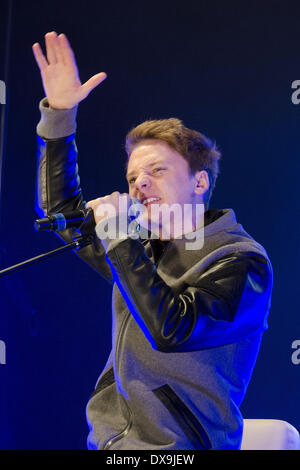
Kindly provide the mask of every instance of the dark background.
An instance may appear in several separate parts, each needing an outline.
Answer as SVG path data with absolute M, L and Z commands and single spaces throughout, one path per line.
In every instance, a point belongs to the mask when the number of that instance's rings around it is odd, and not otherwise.
M 86 200 L 116 191 L 128 191 L 123 171 L 125 158 L 124 137 L 130 128 L 148 118 L 180 117 L 187 126 L 199 130 L 215 140 L 223 154 L 220 175 L 210 207 L 233 208 L 239 221 L 250 234 L 266 248 L 274 267 L 274 290 L 268 330 L 265 334 L 256 367 L 242 409 L 245 418 L 269 418 L 286 420 L 300 430 L 299 387 L 300 367 L 291 363 L 292 341 L 300 339 L 299 320 L 299 138 L 300 106 L 293 105 L 291 83 L 300 78 L 300 3 L 286 1 L 162 1 L 52 1 L 13 2 L 9 72 L 7 85 L 6 124 L 1 215 L 1 266 L 5 267 L 62 245 L 56 235 L 34 232 L 35 209 L 36 143 L 35 130 L 39 117 L 38 102 L 44 95 L 38 68 L 33 57 L 31 45 L 38 40 L 44 49 L 44 33 L 53 30 L 66 33 L 74 50 L 82 82 L 101 70 L 109 76 L 79 107 L 77 140 L 81 180 Z M 0 339 L 6 342 L 7 363 L 0 366 L 0 449 L 86 449 L 87 430 L 84 406 L 105 363 L 111 346 L 110 287 L 71 252 L 0 280 Z M 0 34 L 0 79 L 4 79 L 4 53 L 8 2 L 2 0 Z

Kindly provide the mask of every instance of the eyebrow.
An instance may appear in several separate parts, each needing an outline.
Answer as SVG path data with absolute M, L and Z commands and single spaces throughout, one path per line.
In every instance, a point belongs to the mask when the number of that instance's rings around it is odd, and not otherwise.
M 167 163 L 168 162 L 164 162 L 160 160 L 156 160 L 156 161 L 151 163 L 147 165 L 146 164 L 146 168 L 151 168 L 156 165 L 158 164 L 162 164 L 166 165 Z M 135 171 L 133 171 L 126 174 L 126 179 L 129 180 L 135 173 Z

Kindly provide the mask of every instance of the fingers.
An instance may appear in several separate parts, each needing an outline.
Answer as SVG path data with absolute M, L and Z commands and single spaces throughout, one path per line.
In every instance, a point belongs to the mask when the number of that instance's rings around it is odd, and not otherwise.
M 101 199 L 104 199 L 102 198 L 96 198 L 98 199 L 91 200 L 86 203 L 85 206 L 86 209 L 90 208 L 94 210 L 100 202 Z
M 59 36 L 55 35 L 54 37 L 53 35 L 53 45 L 57 63 L 63 63 L 64 65 L 64 59 L 62 51 L 61 42 L 59 39 Z
M 85 205 L 86 209 L 90 208 L 94 209 L 101 204 L 110 204 L 117 207 L 120 202 L 120 200 L 125 201 L 128 207 L 132 202 L 132 198 L 131 198 L 128 193 L 121 193 L 117 191 L 116 191 L 108 195 L 104 196 L 88 201 Z
M 58 37 L 58 43 L 60 48 L 60 52 L 62 56 L 63 60 L 65 64 L 70 66 L 76 65 L 75 55 L 65 34 L 61 33 Z
M 102 72 L 97 74 L 92 77 L 86 82 L 82 85 L 82 87 L 87 96 L 96 86 L 97 86 L 103 81 L 107 78 L 107 76 L 105 72 Z
M 50 65 L 53 65 L 57 63 L 57 59 L 55 50 L 56 32 L 52 31 L 54 32 L 47 33 L 45 36 L 45 40 L 47 57 L 48 61 Z
M 48 63 L 43 53 L 39 43 L 34 43 L 36 44 L 33 44 L 32 48 L 35 59 L 41 71 L 46 67 L 48 66 Z
M 40 69 L 44 68 L 48 65 L 53 65 L 58 63 L 62 63 L 66 65 L 74 65 L 75 61 L 74 54 L 66 37 L 63 33 L 59 35 L 54 31 L 45 34 L 45 41 L 47 60 L 43 53 L 39 43 L 35 43 L 32 47 L 34 55 Z
M 44 55 L 39 43 L 35 43 L 32 47 L 35 59 L 41 71 L 48 65 L 63 64 L 71 69 L 75 67 L 77 71 L 75 57 L 74 53 L 66 36 L 64 33 L 58 34 L 54 31 L 45 34 L 45 40 L 47 59 Z M 107 78 L 106 73 L 102 72 L 95 75 L 82 85 L 83 93 L 86 96 L 98 85 Z

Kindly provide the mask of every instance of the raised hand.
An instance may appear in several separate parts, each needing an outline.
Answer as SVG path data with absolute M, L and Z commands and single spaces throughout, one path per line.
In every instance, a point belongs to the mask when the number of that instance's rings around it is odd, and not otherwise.
M 50 106 L 57 109 L 70 109 L 88 96 L 90 92 L 106 78 L 106 74 L 103 72 L 96 74 L 83 84 L 81 84 L 75 58 L 73 51 L 65 34 L 58 34 L 54 31 L 46 34 L 45 37 L 46 51 L 47 59 L 44 55 L 39 43 L 34 43 L 32 47 L 35 59 L 39 67 L 41 74 L 44 90 Z

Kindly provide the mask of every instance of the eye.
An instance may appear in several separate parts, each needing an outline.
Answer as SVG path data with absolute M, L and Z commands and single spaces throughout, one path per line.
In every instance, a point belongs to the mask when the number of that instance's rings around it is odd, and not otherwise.
M 159 172 L 165 170 L 165 168 L 159 167 L 156 168 L 155 167 L 153 171 L 155 172 Z
M 165 170 L 167 169 L 162 167 L 157 167 L 152 170 L 153 173 L 158 173 Z M 131 177 L 129 181 L 128 179 L 128 183 L 129 185 L 134 184 L 135 180 L 136 182 L 136 177 L 132 177 L 132 179 Z

